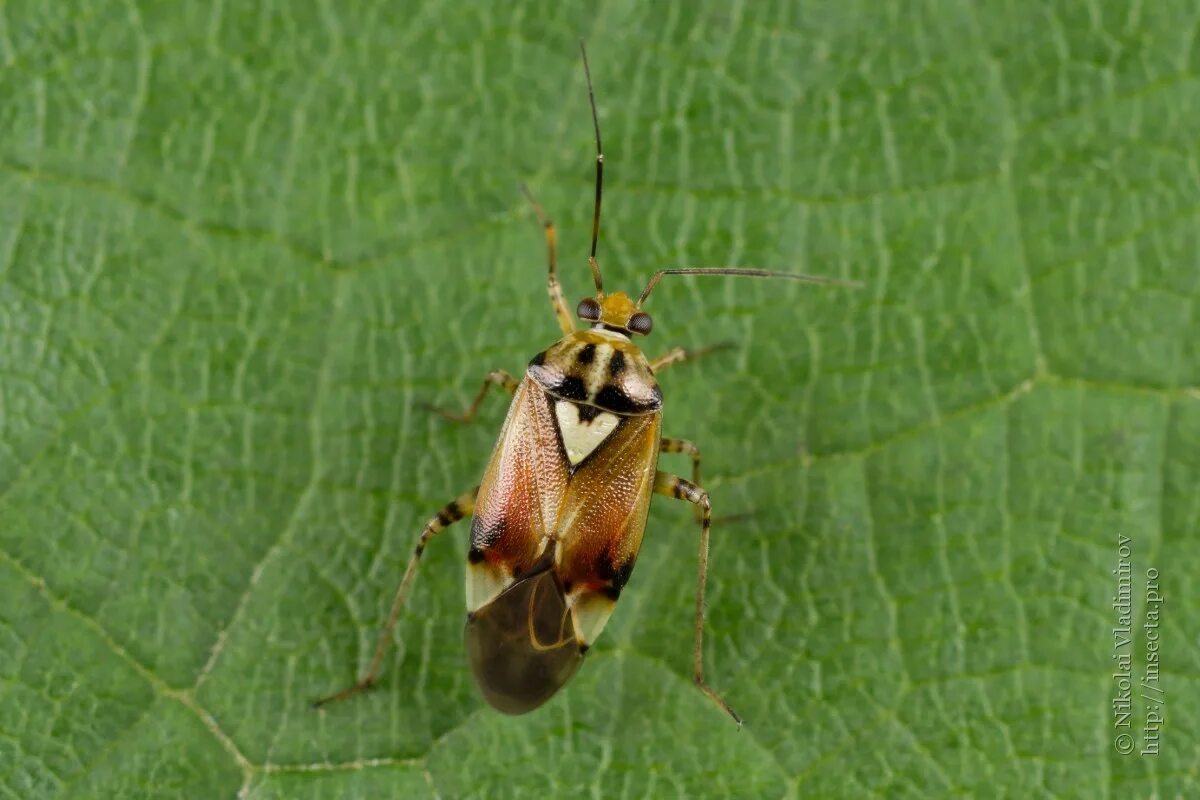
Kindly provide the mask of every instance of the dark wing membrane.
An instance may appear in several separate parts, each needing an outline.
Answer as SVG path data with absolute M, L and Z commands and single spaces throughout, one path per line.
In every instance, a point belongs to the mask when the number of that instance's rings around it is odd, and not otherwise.
M 467 577 L 468 610 L 473 611 L 492 597 L 516 576 L 528 573 L 536 563 L 539 545 L 554 523 L 568 483 L 568 462 L 560 444 L 550 398 L 540 386 L 525 378 L 518 387 L 478 493 L 471 532 L 470 568 Z
M 469 616 L 466 626 L 466 647 L 475 680 L 485 698 L 495 708 L 508 714 L 521 714 L 538 707 L 556 693 L 573 675 L 582 661 L 583 651 L 576 639 L 572 621 L 562 590 L 551 570 L 546 570 L 518 581 L 491 602 Z
M 615 598 L 628 578 L 640 547 L 653 486 L 660 439 L 661 415 L 656 413 L 622 418 L 618 427 L 577 469 L 569 480 L 558 523 L 562 552 L 557 571 L 564 584 L 574 587 L 587 587 Z

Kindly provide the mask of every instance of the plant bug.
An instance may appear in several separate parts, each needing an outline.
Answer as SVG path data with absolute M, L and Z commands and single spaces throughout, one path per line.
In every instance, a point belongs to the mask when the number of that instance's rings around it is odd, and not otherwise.
M 473 514 L 466 580 L 466 647 L 474 678 L 485 699 L 502 713 L 521 714 L 539 707 L 569 681 L 611 615 L 637 560 L 652 494 L 682 499 L 697 508 L 700 528 L 693 664 L 695 684 L 741 726 L 741 718 L 704 679 L 702 651 L 705 594 L 711 521 L 710 500 L 700 481 L 700 451 L 690 440 L 661 437 L 663 396 L 654 376 L 661 370 L 714 349 L 688 350 L 677 346 L 656 359 L 647 359 L 632 337 L 650 334 L 653 320 L 642 308 L 661 278 L 671 275 L 723 275 L 777 278 L 849 286 L 856 283 L 792 273 L 730 267 L 658 269 L 635 301 L 623 292 L 605 293 L 596 256 L 602 195 L 603 155 L 595 98 L 585 47 L 580 43 L 596 142 L 595 196 L 589 263 L 596 294 L 579 302 L 575 313 L 588 326 L 577 331 L 558 279 L 555 226 L 525 186 L 521 186 L 543 228 L 548 251 L 548 293 L 564 338 L 532 358 L 521 381 L 501 370 L 490 372 L 465 413 L 438 412 L 455 421 L 470 422 L 494 385 L 514 396 L 480 485 L 461 494 L 426 523 L 402 578 L 368 669 L 356 683 L 315 703 L 319 706 L 357 694 L 376 683 L 391 635 L 428 541 L 453 523 Z M 660 453 L 683 453 L 693 461 L 691 481 L 656 468 Z

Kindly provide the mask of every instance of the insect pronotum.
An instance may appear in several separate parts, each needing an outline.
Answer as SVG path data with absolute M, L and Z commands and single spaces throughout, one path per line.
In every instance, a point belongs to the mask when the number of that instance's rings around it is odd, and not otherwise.
M 576 314 L 587 326 L 578 331 L 558 280 L 555 226 L 528 190 L 521 186 L 544 230 L 548 256 L 548 294 L 564 338 L 533 357 L 520 381 L 502 370 L 490 371 L 466 412 L 439 411 L 445 418 L 471 422 L 492 387 L 500 387 L 514 397 L 480 485 L 460 494 L 425 524 L 398 588 L 369 666 L 356 683 L 315 703 L 319 706 L 349 697 L 371 687 L 379 677 L 386 649 L 428 541 L 451 524 L 472 514 L 466 581 L 466 646 L 474 677 L 485 699 L 502 713 L 519 714 L 538 708 L 566 684 L 605 625 L 633 569 L 642 539 L 651 498 L 654 493 L 686 501 L 698 509 L 700 536 L 694 624 L 693 677 L 696 685 L 740 725 L 742 720 L 704 678 L 702 650 L 711 507 L 700 477 L 700 450 L 692 441 L 661 436 L 663 397 L 654 376 L 663 369 L 714 349 L 674 349 L 648 360 L 632 338 L 650 334 L 653 320 L 642 308 L 661 279 L 670 275 L 725 275 L 789 279 L 824 284 L 857 285 L 846 281 L 789 273 L 731 267 L 694 267 L 657 270 L 635 302 L 623 292 L 605 293 L 597 259 L 604 160 L 596 105 L 586 50 L 580 42 L 596 144 L 595 192 L 589 265 L 596 293 L 578 303 Z M 657 469 L 660 453 L 685 453 L 692 461 L 691 480 Z

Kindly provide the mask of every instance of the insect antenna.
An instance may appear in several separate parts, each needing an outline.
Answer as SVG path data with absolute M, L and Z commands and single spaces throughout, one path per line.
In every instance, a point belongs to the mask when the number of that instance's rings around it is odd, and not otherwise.
M 787 279 L 810 283 L 855 288 L 862 287 L 861 282 L 827 277 L 752 268 L 726 267 L 687 267 L 679 268 L 661 269 L 654 273 L 638 299 L 637 306 L 641 306 L 662 278 L 668 275 L 717 275 Z
M 584 42 L 581 38 L 580 47 L 586 79 L 595 135 L 596 147 L 596 172 L 593 223 L 590 251 L 588 262 L 592 273 L 598 296 L 603 296 L 602 281 L 599 267 L 596 258 L 600 220 L 602 193 L 603 167 L 603 156 L 600 129 L 593 86 Z

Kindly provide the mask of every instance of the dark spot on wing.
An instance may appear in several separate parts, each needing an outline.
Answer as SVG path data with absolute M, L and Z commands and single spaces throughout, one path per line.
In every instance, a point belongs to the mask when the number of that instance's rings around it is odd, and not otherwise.
M 618 569 L 614 582 L 617 587 L 622 588 L 628 582 L 635 565 L 636 557 L 629 557 Z
M 622 591 L 632 572 L 636 559 L 632 556 L 614 570 L 610 562 L 606 562 L 605 576 L 611 583 L 602 590 L 603 594 L 614 602 L 618 600 Z
M 577 359 L 580 364 L 590 364 L 594 360 L 596 349 L 596 345 L 592 343 L 588 343 L 579 351 Z
M 610 555 L 607 550 L 601 550 L 597 555 L 592 566 L 595 576 L 600 580 L 606 582 L 610 582 L 614 580 L 617 574 Z
M 501 517 L 488 527 L 484 527 L 480 517 L 476 517 L 472 522 L 471 543 L 472 550 L 477 549 L 483 550 L 491 547 L 505 536 L 507 529 L 507 520 Z

